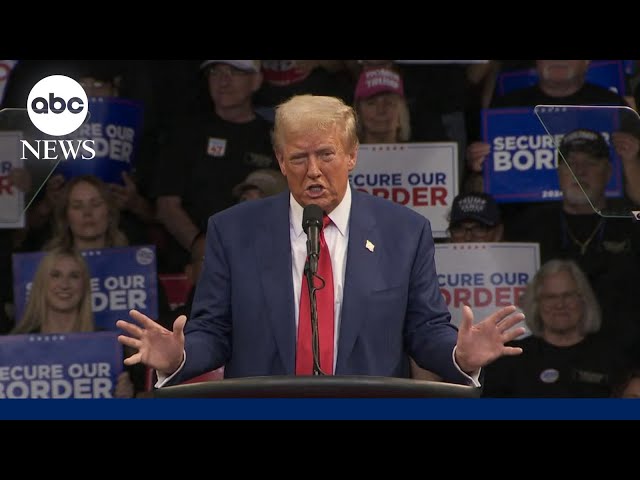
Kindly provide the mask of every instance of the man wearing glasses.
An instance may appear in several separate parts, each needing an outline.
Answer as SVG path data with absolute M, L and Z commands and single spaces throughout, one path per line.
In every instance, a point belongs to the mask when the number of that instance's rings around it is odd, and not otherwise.
M 175 130 L 169 133 L 158 160 L 156 188 L 154 192 L 157 204 L 158 218 L 180 247 L 176 252 L 186 264 L 189 250 L 196 236 L 205 230 L 209 216 L 234 204 L 236 200 L 232 194 L 232 188 L 254 170 L 266 168 L 278 169 L 270 139 L 271 123 L 256 112 L 253 102 L 253 96 L 262 83 L 261 63 L 257 60 L 205 60 L 200 66 L 203 83 L 208 94 L 211 108 L 206 114 L 185 119 L 177 124 Z

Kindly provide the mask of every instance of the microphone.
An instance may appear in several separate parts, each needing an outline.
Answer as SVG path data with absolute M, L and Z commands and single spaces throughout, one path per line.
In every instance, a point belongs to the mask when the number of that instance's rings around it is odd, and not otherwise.
M 305 206 L 303 212 L 302 227 L 307 236 L 307 253 L 309 261 L 310 274 L 314 275 L 317 273 L 318 263 L 318 259 L 320 251 L 320 247 L 319 236 L 323 221 L 323 212 L 322 208 L 315 204 L 310 204 Z
M 320 367 L 320 354 L 318 324 L 318 315 L 316 301 L 316 289 L 314 286 L 314 278 L 317 274 L 320 246 L 319 237 L 322 226 L 323 214 L 322 208 L 314 204 L 310 204 L 304 207 L 303 213 L 302 226 L 304 231 L 307 235 L 307 261 L 305 267 L 305 272 L 309 294 L 311 321 L 311 339 L 313 362 L 313 375 L 324 375 Z

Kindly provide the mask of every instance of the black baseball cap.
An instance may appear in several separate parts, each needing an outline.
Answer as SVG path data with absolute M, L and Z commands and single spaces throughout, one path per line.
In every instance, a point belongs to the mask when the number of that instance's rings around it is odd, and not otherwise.
M 460 194 L 454 198 L 450 215 L 450 227 L 465 221 L 476 221 L 484 225 L 492 227 L 501 223 L 501 215 L 497 204 L 495 200 L 490 194 L 478 192 Z
M 560 153 L 565 159 L 573 152 L 580 152 L 585 153 L 597 158 L 610 158 L 610 149 L 603 135 L 597 131 L 585 129 L 578 129 L 564 135 L 561 141 L 559 149 Z

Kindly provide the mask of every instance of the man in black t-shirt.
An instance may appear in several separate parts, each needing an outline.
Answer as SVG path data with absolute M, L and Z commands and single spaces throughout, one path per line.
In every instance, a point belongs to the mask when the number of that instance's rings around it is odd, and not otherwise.
M 202 116 L 187 120 L 173 131 L 162 151 L 159 160 L 155 193 L 159 219 L 180 245 L 185 256 L 195 236 L 206 228 L 206 223 L 209 216 L 234 204 L 232 189 L 252 171 L 261 168 L 277 168 L 270 140 L 271 123 L 255 113 L 252 98 L 262 83 L 259 60 L 205 60 L 201 66 L 213 106 L 213 111 Z

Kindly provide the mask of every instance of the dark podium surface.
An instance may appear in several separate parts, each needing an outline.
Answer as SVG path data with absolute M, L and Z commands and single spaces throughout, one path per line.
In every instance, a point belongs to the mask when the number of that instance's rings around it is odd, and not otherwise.
M 163 387 L 153 391 L 150 396 L 154 398 L 466 398 L 476 398 L 480 396 L 480 389 L 475 387 L 439 382 L 388 377 L 362 376 L 272 376 L 217 380 Z

